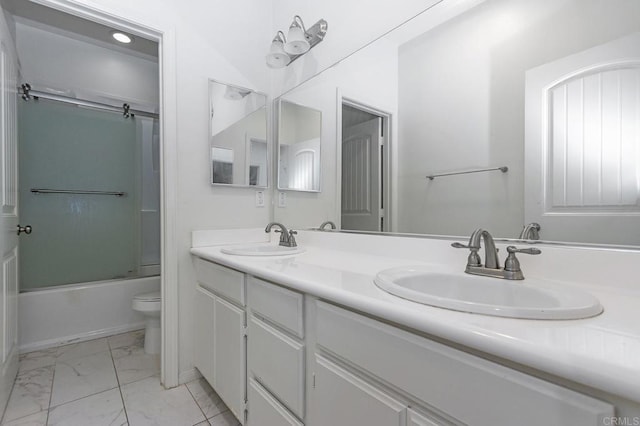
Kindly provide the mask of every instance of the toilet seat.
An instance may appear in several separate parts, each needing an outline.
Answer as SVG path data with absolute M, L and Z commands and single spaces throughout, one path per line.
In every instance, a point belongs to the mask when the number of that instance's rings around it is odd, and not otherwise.
M 161 299 L 161 293 L 160 291 L 157 291 L 153 292 L 141 294 L 134 296 L 134 301 L 145 302 L 159 302 Z
M 155 292 L 141 294 L 134 296 L 132 303 L 133 309 L 140 312 L 149 314 L 153 314 L 155 316 L 159 316 L 161 308 L 161 294 L 159 290 Z

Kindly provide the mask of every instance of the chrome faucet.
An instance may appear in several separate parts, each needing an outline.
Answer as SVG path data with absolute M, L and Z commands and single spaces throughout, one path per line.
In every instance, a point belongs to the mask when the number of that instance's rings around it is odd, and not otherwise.
M 334 230 L 337 228 L 334 222 L 330 221 L 326 221 L 322 223 L 318 229 L 322 231 L 324 231 L 326 227 L 326 226 L 330 226 L 331 229 Z
M 541 226 L 537 223 L 533 222 L 524 226 L 520 234 L 519 239 L 539 240 L 539 233 Z
M 279 244 L 280 246 L 291 247 L 297 247 L 297 243 L 295 239 L 294 235 L 297 235 L 297 232 L 293 230 L 289 230 L 283 225 L 279 223 L 275 222 L 271 222 L 266 226 L 265 231 L 266 233 L 270 233 L 273 226 L 276 226 L 280 228 L 280 230 L 275 230 L 276 233 L 281 233 Z
M 459 248 L 467 248 L 471 251 L 468 257 L 465 272 L 470 274 L 514 280 L 523 280 L 524 276 L 520 268 L 520 263 L 516 257 L 516 253 L 521 253 L 534 255 L 541 254 L 540 250 L 536 248 L 518 249 L 514 246 L 507 246 L 508 257 L 507 257 L 504 268 L 500 268 L 497 251 L 494 241 L 489 232 L 480 228 L 474 231 L 471 236 L 467 245 L 458 242 L 452 243 L 452 247 Z M 485 265 L 482 264 L 478 252 L 480 248 L 480 239 L 483 239 L 485 250 Z

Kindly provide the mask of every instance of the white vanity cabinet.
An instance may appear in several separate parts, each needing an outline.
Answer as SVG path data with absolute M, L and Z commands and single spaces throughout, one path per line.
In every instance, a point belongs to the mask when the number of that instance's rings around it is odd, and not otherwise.
M 194 364 L 223 400 L 239 421 L 244 425 L 246 401 L 246 326 L 245 299 L 245 274 L 201 259 L 195 259 L 195 265 L 198 284 L 196 290 L 195 313 L 195 347 Z
M 326 354 L 344 366 L 341 370 L 361 377 L 362 382 L 369 381 L 393 390 L 389 398 L 395 396 L 408 409 L 414 405 L 433 413 L 433 420 L 412 411 L 409 416 L 409 425 L 458 423 L 490 426 L 499 425 L 597 425 L 602 418 L 615 414 L 612 405 L 433 341 L 390 325 L 321 301 L 316 301 L 316 319 L 317 359 Z M 345 385 L 335 379 L 326 385 L 318 380 L 328 364 L 320 361 L 316 369 L 316 386 L 311 404 L 320 406 L 313 413 L 322 412 L 327 394 L 345 392 L 355 403 L 366 398 L 372 401 L 367 406 L 375 406 L 374 400 L 378 399 L 377 405 L 391 413 L 396 406 L 387 400 L 363 385 L 359 396 L 352 385 L 352 391 L 345 391 Z M 351 413 L 345 413 L 343 418 L 333 418 L 332 425 L 348 425 L 352 420 Z M 397 425 L 395 417 L 389 424 Z M 398 415 L 402 425 L 404 420 Z M 341 369 L 334 368 L 334 373 Z
M 250 426 L 440 426 L 464 424 L 481 425 L 598 425 L 615 414 L 613 405 L 488 360 L 388 323 L 293 290 L 202 259 L 195 259 L 198 281 L 195 307 L 196 341 L 195 365 L 216 390 L 238 419 Z
M 301 424 L 305 416 L 305 349 L 303 319 L 303 295 L 251 276 L 248 279 L 248 344 L 247 365 L 250 384 L 248 403 L 248 424 L 258 426 L 272 426 Z

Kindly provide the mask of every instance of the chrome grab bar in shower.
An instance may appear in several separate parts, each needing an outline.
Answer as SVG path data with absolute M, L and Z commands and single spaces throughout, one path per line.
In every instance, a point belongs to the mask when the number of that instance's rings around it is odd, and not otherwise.
M 457 175 L 485 172 L 492 171 L 500 171 L 505 174 L 508 170 L 508 166 L 502 166 L 500 167 L 490 168 L 471 170 L 467 170 L 455 172 L 435 174 L 429 175 L 425 177 L 432 180 L 437 177 Z
M 33 188 L 30 190 L 32 193 L 51 194 L 78 194 L 101 195 L 112 195 L 120 197 L 128 195 L 126 192 L 106 191 L 81 190 L 67 190 L 51 189 L 37 188 Z

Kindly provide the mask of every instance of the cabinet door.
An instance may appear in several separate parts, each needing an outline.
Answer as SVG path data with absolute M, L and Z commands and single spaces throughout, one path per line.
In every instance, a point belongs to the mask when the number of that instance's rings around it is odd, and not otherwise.
M 249 411 L 248 422 L 249 426 L 304 426 L 291 414 L 267 391 L 255 380 L 250 379 L 248 392 L 249 396 Z
M 195 319 L 195 343 L 194 364 L 206 380 L 212 385 L 214 384 L 213 365 L 214 367 L 214 318 L 215 296 L 197 286 L 196 293 L 194 321 Z
M 408 409 L 408 423 L 407 421 L 408 426 L 446 426 L 446 424 L 427 417 L 411 409 Z
M 406 419 L 406 406 L 386 394 L 380 390 L 322 356 L 316 354 L 315 367 L 315 386 L 312 397 L 313 425 L 350 426 L 358 425 L 377 426 L 404 426 Z
M 236 417 L 243 423 L 246 396 L 245 327 L 245 314 L 243 310 L 216 296 L 215 300 L 214 319 L 215 326 L 214 331 L 214 363 L 213 374 L 215 379 L 213 387 Z
M 272 393 L 289 409 L 300 418 L 304 418 L 304 346 L 298 342 L 253 316 L 249 316 L 248 369 L 259 380 L 262 385 Z

